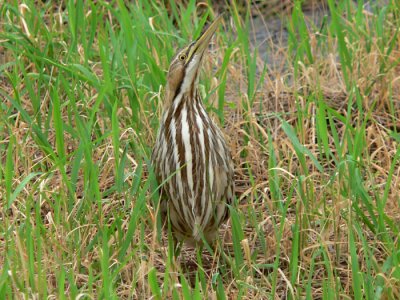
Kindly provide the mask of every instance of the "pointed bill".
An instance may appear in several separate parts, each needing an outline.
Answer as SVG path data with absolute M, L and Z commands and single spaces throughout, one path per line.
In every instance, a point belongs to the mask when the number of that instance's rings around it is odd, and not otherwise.
M 222 20 L 222 15 L 219 15 L 207 28 L 195 42 L 191 48 L 190 52 L 187 59 L 188 63 L 194 55 L 201 55 L 207 48 L 212 37 Z

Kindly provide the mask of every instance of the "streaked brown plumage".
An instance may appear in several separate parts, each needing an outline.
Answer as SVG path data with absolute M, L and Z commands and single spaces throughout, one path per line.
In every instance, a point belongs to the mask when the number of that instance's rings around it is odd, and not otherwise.
M 197 87 L 202 60 L 212 36 L 221 20 L 219 16 L 199 38 L 177 53 L 172 61 L 168 71 L 166 93 L 162 118 L 152 156 L 152 162 L 158 182 L 162 187 L 161 213 L 164 221 L 168 211 L 173 235 L 179 241 L 184 241 L 190 244 L 196 244 L 201 243 L 203 235 L 207 242 L 211 242 L 216 238 L 220 225 L 228 218 L 228 208 L 226 204 L 232 203 L 234 186 L 233 177 L 233 165 L 229 151 L 222 133 L 218 127 L 207 114 Z

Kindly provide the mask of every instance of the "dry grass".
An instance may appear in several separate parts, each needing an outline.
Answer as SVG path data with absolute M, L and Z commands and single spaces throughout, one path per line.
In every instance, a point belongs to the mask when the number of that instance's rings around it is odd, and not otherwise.
M 238 36 L 237 41 L 228 33 L 219 33 L 205 67 L 202 84 L 211 89 L 226 81 L 224 107 L 218 107 L 218 92 L 208 97 L 207 106 L 215 111 L 215 119 L 224 114 L 224 127 L 236 166 L 236 213 L 221 231 L 221 248 L 212 254 L 185 248 L 177 262 L 172 258 L 166 234 L 156 229 L 157 212 L 150 203 L 155 193 L 147 167 L 148 155 L 155 136 L 163 93 L 161 85 L 171 50 L 166 50 L 176 38 L 163 34 L 174 31 L 164 12 L 143 3 L 141 12 L 130 9 L 128 15 L 134 20 L 151 20 L 153 28 L 147 23 L 138 28 L 125 20 L 120 5 L 99 4 L 97 8 L 83 6 L 87 18 L 97 13 L 105 22 L 92 29 L 88 20 L 86 37 L 95 29 L 92 45 L 73 41 L 69 25 L 71 14 L 80 12 L 66 5 L 65 11 L 30 3 L 20 16 L 13 15 L 13 5 L 2 6 L 1 15 L 6 32 L 0 34 L 3 56 L 8 64 L 0 69 L 0 94 L 2 98 L 0 125 L 0 202 L 0 296 L 20 298 L 122 298 L 126 299 L 161 298 L 187 298 L 186 287 L 193 298 L 243 299 L 356 298 L 358 294 L 394 299 L 400 297 L 398 260 L 400 212 L 400 135 L 400 50 L 397 41 L 391 51 L 386 51 L 393 39 L 398 40 L 399 10 L 392 4 L 384 17 L 384 33 L 377 32 L 378 15 L 363 11 L 362 25 L 355 17 L 343 17 L 346 46 L 352 58 L 345 63 L 340 57 L 342 50 L 334 28 L 326 27 L 320 32 L 309 29 L 307 43 L 301 36 L 300 17 L 295 39 L 289 39 L 289 47 L 271 40 L 267 41 L 271 61 L 283 61 L 262 71 L 263 61 L 239 35 L 245 26 L 231 6 L 230 26 Z M 130 58 L 129 34 L 135 37 L 137 65 Z M 310 46 L 312 61 L 304 54 L 306 45 Z M 183 38 L 189 38 L 192 32 L 182 29 Z M 40 11 L 45 17 L 43 23 L 38 16 Z M 99 53 L 110 46 L 107 55 Z M 143 41 L 136 35 L 144 31 Z M 185 22 L 183 9 L 179 16 Z

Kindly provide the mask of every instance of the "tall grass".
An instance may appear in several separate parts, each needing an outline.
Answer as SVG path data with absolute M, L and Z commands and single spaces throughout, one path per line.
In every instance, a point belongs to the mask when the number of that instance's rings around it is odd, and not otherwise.
M 236 204 L 230 208 L 231 218 L 221 231 L 220 248 L 202 252 L 185 247 L 179 258 L 174 258 L 169 236 L 158 221 L 158 187 L 149 166 L 149 156 L 159 122 L 167 68 L 174 51 L 199 35 L 206 22 L 217 14 L 215 7 L 193 2 L 71 1 L 58 5 L 52 2 L 10 1 L 0 4 L 0 97 L 0 205 L 0 298 L 46 298 L 223 299 L 339 298 L 396 299 L 400 293 L 399 230 L 400 218 L 400 148 L 399 144 L 400 92 L 399 5 L 395 0 L 367 11 L 362 2 L 327 0 L 328 15 L 322 26 L 313 23 L 299 1 L 294 2 L 290 15 L 281 16 L 288 35 L 288 44 L 270 46 L 288 59 L 276 77 L 269 64 L 260 61 L 259 52 L 249 41 L 252 21 L 250 7 L 241 7 L 234 1 L 224 7 L 226 21 L 217 33 L 206 60 L 200 86 L 208 111 L 221 122 L 229 139 L 236 170 Z

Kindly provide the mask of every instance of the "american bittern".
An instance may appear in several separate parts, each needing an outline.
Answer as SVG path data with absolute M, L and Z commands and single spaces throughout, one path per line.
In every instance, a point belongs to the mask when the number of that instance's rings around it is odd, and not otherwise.
M 190 244 L 202 244 L 203 237 L 209 244 L 215 240 L 220 226 L 228 217 L 228 208 L 226 204 L 232 203 L 234 190 L 233 173 L 233 163 L 223 135 L 218 127 L 208 115 L 203 105 L 202 100 L 198 87 L 198 81 L 203 58 L 210 41 L 222 19 L 220 15 L 204 32 L 200 37 L 178 52 L 173 58 L 168 71 L 163 115 L 152 155 L 152 162 L 158 183 L 162 185 L 161 189 L 163 196 L 160 203 L 162 220 L 166 220 L 169 210 L 169 218 L 173 237 L 179 241 L 184 241 Z

